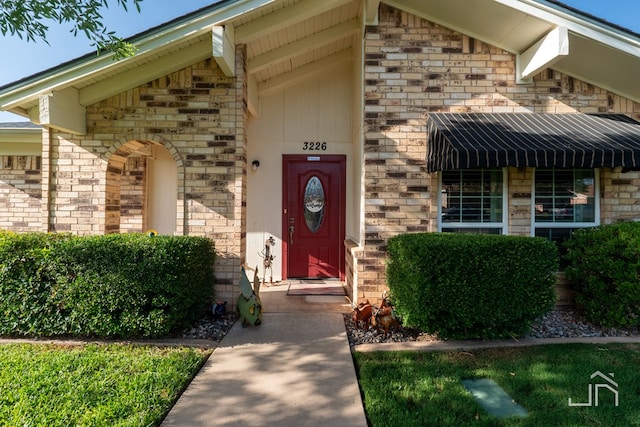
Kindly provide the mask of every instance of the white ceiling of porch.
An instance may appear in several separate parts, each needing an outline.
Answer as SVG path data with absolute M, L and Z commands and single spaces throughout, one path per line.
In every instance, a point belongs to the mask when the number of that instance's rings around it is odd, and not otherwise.
M 563 9 L 552 3 L 530 0 L 382 0 L 387 4 L 504 49 L 514 54 L 522 53 L 555 28 L 566 27 L 569 31 L 569 55 L 560 57 L 551 67 L 583 81 L 612 91 L 640 102 L 640 85 L 637 80 L 637 71 L 640 67 L 640 38 L 587 16 Z M 248 71 L 259 82 L 265 82 L 352 47 L 362 12 L 361 1 L 323 0 L 324 9 L 310 17 L 298 18 L 292 9 L 307 10 L 312 3 L 321 3 L 316 0 L 288 1 L 272 4 L 240 19 L 235 25 L 260 28 L 263 22 L 284 22 L 281 26 L 273 25 L 257 38 L 247 41 L 249 65 Z
M 349 49 L 353 46 L 354 36 L 360 28 L 358 21 L 361 6 L 359 1 L 346 0 L 324 0 L 320 2 L 315 0 L 294 1 L 290 0 L 261 10 L 262 16 L 256 20 L 251 20 L 245 15 L 238 23 L 232 22 L 236 30 L 236 42 L 245 42 L 247 46 L 248 72 L 259 82 L 264 82 L 291 71 Z M 310 13 L 301 13 L 301 11 L 308 11 L 311 6 L 315 10 Z M 266 27 L 261 21 L 266 21 Z

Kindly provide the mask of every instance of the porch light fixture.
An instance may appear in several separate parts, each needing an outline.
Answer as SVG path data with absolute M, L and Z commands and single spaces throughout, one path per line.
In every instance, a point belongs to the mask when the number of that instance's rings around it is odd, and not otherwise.
M 253 171 L 255 171 L 259 168 L 260 164 L 261 163 L 257 160 L 254 160 L 252 163 L 252 167 Z

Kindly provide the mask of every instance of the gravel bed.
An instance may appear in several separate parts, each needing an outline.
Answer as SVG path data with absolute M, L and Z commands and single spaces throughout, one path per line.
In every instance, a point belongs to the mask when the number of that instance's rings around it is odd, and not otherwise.
M 637 327 L 627 329 L 603 328 L 585 321 L 580 316 L 574 309 L 556 309 L 543 317 L 533 324 L 528 337 L 539 338 L 578 337 L 602 337 L 625 336 L 640 336 L 640 331 Z M 437 335 L 427 334 L 415 328 L 404 327 L 397 331 L 393 331 L 387 336 L 372 329 L 366 330 L 355 327 L 350 314 L 344 314 L 345 325 L 349 342 L 351 346 L 368 343 L 408 342 L 417 341 L 431 341 L 438 340 Z M 209 314 L 202 318 L 192 327 L 182 332 L 182 338 L 191 339 L 207 339 L 219 341 L 223 338 L 237 320 L 235 313 L 228 313 L 223 316 L 214 316 Z
M 555 310 L 542 317 L 532 325 L 531 330 L 527 337 L 536 338 L 604 337 L 625 336 L 639 336 L 640 332 L 637 327 L 627 329 L 603 328 L 583 320 L 574 309 L 564 308 L 556 308 Z M 428 341 L 438 340 L 437 335 L 427 334 L 419 330 L 411 328 L 403 328 L 399 331 L 391 333 L 386 337 L 381 333 L 373 330 L 366 331 L 360 328 L 355 328 L 354 324 L 349 315 L 345 315 L 345 324 L 350 345 L 395 342 Z
M 532 326 L 529 336 L 535 338 L 581 337 L 604 337 L 627 336 L 636 336 L 640 335 L 640 331 L 638 327 L 628 328 L 606 328 L 595 325 L 586 321 L 573 309 L 557 309 L 544 316 Z
M 183 331 L 181 337 L 187 339 L 208 339 L 220 342 L 222 339 L 228 332 L 236 321 L 236 315 L 233 313 L 229 313 L 221 316 L 213 316 L 212 314 L 208 314 L 199 320 L 190 328 Z

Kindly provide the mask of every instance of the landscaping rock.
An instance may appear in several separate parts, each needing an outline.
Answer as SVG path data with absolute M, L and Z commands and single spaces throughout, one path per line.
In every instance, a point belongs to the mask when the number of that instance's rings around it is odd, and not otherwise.
M 182 338 L 189 339 L 207 339 L 219 342 L 227 333 L 231 328 L 237 319 L 236 318 L 235 314 L 228 313 L 223 316 L 215 316 L 208 314 L 196 322 L 196 324 L 182 332 Z
M 527 337 L 538 338 L 604 337 L 627 336 L 640 336 L 640 331 L 637 327 L 625 329 L 619 328 L 604 328 L 585 321 L 574 309 L 562 308 L 557 308 L 541 318 L 532 325 L 531 330 Z M 416 328 L 404 327 L 397 331 L 393 330 L 386 336 L 382 333 L 372 328 L 365 330 L 355 327 L 350 314 L 344 314 L 345 326 L 349 342 L 351 346 L 362 344 L 400 342 L 425 341 L 436 341 L 440 339 L 434 334 L 428 334 Z M 235 314 L 229 313 L 221 317 L 216 317 L 208 315 L 199 320 L 195 325 L 182 333 L 182 338 L 189 339 L 207 339 L 219 341 L 223 338 L 237 320 Z
M 531 326 L 531 330 L 527 337 L 536 338 L 606 337 L 625 336 L 640 336 L 639 328 L 620 329 L 599 327 L 584 320 L 574 309 L 564 308 L 557 308 L 543 316 Z M 425 333 L 415 328 L 403 328 L 399 331 L 395 331 L 386 337 L 381 333 L 372 329 L 366 330 L 356 328 L 349 315 L 345 315 L 345 324 L 350 345 L 397 342 L 426 341 L 438 341 L 437 335 Z

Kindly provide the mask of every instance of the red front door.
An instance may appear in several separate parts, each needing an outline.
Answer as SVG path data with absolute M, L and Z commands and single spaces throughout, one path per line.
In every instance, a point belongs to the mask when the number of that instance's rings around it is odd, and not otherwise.
M 344 278 L 345 199 L 345 189 L 346 163 L 345 156 L 331 155 L 321 156 L 293 155 L 284 155 L 283 160 L 283 243 L 284 259 L 283 271 L 285 278 Z

